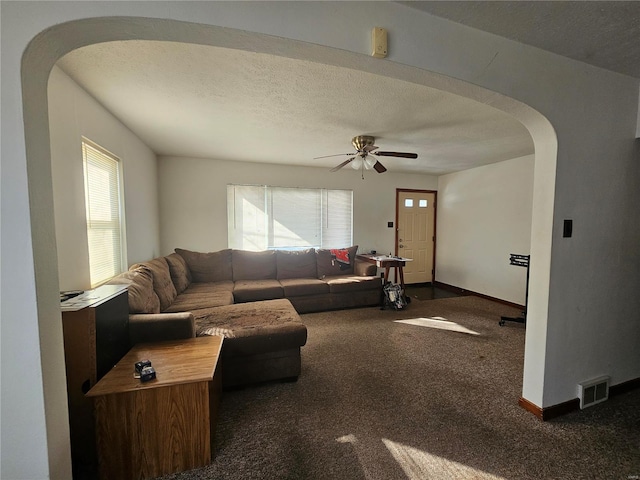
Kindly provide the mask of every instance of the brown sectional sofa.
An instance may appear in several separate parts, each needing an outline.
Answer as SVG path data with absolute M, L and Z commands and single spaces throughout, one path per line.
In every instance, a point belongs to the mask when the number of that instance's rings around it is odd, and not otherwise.
M 309 312 L 380 304 L 382 284 L 374 265 L 356 260 L 357 245 L 349 248 L 350 264 L 341 265 L 333 259 L 330 250 L 271 251 L 255 252 L 227 249 L 216 252 L 204 253 L 178 249 L 172 254 L 134 265 L 125 273 L 115 278 L 112 283 L 129 283 L 130 334 L 131 344 L 215 334 L 226 336 L 223 346 L 223 383 L 226 387 L 280 378 L 297 378 L 300 372 L 300 347 L 306 343 L 307 331 L 298 314 Z
M 214 293 L 216 305 L 212 304 L 213 299 L 199 299 L 204 303 L 209 302 L 208 306 L 214 306 L 282 298 L 289 299 L 298 313 L 303 313 L 360 306 L 374 305 L 380 301 L 381 281 L 376 275 L 376 266 L 356 260 L 357 246 L 348 248 L 351 260 L 349 267 L 341 266 L 333 260 L 330 251 L 310 249 L 298 251 L 277 251 L 273 250 L 258 252 L 228 249 L 210 253 L 200 253 L 176 248 L 175 253 L 164 258 L 168 261 L 173 280 L 189 286 L 178 293 L 177 302 L 160 309 L 168 312 L 189 310 L 196 293 Z M 187 272 L 187 281 L 179 264 L 181 258 L 185 261 Z

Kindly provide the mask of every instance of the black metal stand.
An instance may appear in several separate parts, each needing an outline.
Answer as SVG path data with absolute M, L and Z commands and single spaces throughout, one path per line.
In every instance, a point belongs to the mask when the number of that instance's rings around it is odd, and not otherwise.
M 508 317 L 502 316 L 499 322 L 499 326 L 504 326 L 507 321 L 526 324 L 527 307 L 528 299 L 529 273 L 529 267 L 530 255 L 510 254 L 510 265 L 525 267 L 527 268 L 526 277 L 525 307 L 521 317 Z

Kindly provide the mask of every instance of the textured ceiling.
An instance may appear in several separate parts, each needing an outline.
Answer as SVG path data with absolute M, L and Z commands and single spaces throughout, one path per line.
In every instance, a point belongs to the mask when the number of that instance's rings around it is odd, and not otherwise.
M 338 158 L 312 160 L 318 156 L 352 152 L 351 137 L 363 134 L 374 135 L 381 150 L 416 152 L 418 160 L 391 158 L 380 159 L 390 171 L 442 174 L 534 153 L 532 139 L 525 128 L 511 117 L 489 106 L 431 88 L 360 71 L 258 53 L 207 46 L 166 42 L 128 41 L 97 44 L 73 51 L 58 62 L 61 68 L 160 155 L 188 156 L 230 160 L 333 167 L 344 159 Z
M 161 42 L 129 41 L 93 45 L 72 52 L 59 62 L 60 67 L 149 145 L 158 154 L 286 164 L 315 165 L 329 168 L 341 162 L 341 158 L 313 160 L 316 156 L 351 152 L 350 138 L 363 134 L 375 135 L 380 149 L 419 153 L 418 160 L 387 158 L 383 161 L 390 171 L 442 174 L 533 153 L 533 142 L 524 127 L 508 116 L 488 106 L 430 88 L 358 71 L 269 55 L 214 47 Z M 419 2 L 399 2 L 423 11 L 610 70 L 640 78 L 640 1 L 463 1 Z
M 640 78 L 640 1 L 425 1 L 402 2 L 411 7 L 473 27 L 609 70 Z

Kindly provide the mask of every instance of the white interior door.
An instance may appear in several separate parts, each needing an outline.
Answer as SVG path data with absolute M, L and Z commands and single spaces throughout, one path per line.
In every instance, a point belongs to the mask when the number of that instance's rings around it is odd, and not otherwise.
M 404 279 L 406 284 L 432 282 L 434 273 L 435 219 L 435 192 L 417 191 L 398 191 L 397 217 L 397 239 L 396 250 L 398 256 L 413 259 L 404 266 Z

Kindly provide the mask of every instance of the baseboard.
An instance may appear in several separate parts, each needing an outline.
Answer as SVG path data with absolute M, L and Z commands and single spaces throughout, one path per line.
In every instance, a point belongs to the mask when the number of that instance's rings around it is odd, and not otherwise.
M 531 413 L 537 417 L 541 420 L 543 420 L 542 409 L 536 405 L 524 398 L 525 397 L 520 397 L 518 401 L 519 406 Z
M 609 387 L 609 397 L 618 395 L 623 394 L 636 389 L 640 387 L 640 377 L 618 384 Z
M 431 283 L 433 282 L 424 282 L 422 283 L 414 283 L 406 285 L 407 288 L 424 288 L 432 287 L 436 286 Z
M 533 414 L 541 420 L 545 421 L 579 410 L 580 408 L 580 402 L 578 398 L 573 399 L 553 406 L 541 408 L 521 396 L 518 403 L 521 407 Z M 640 387 L 640 377 L 609 387 L 609 397 L 626 393 Z
M 433 282 L 434 287 L 440 288 L 446 290 L 456 293 L 459 295 L 472 295 L 512 307 L 524 310 L 525 306 L 483 294 L 451 285 L 437 281 Z
M 541 420 L 546 421 L 566 414 L 578 410 L 580 405 L 579 399 L 576 398 L 566 402 L 548 407 L 542 408 L 536 405 L 522 397 L 521 397 L 518 402 L 521 407 L 533 414 Z

